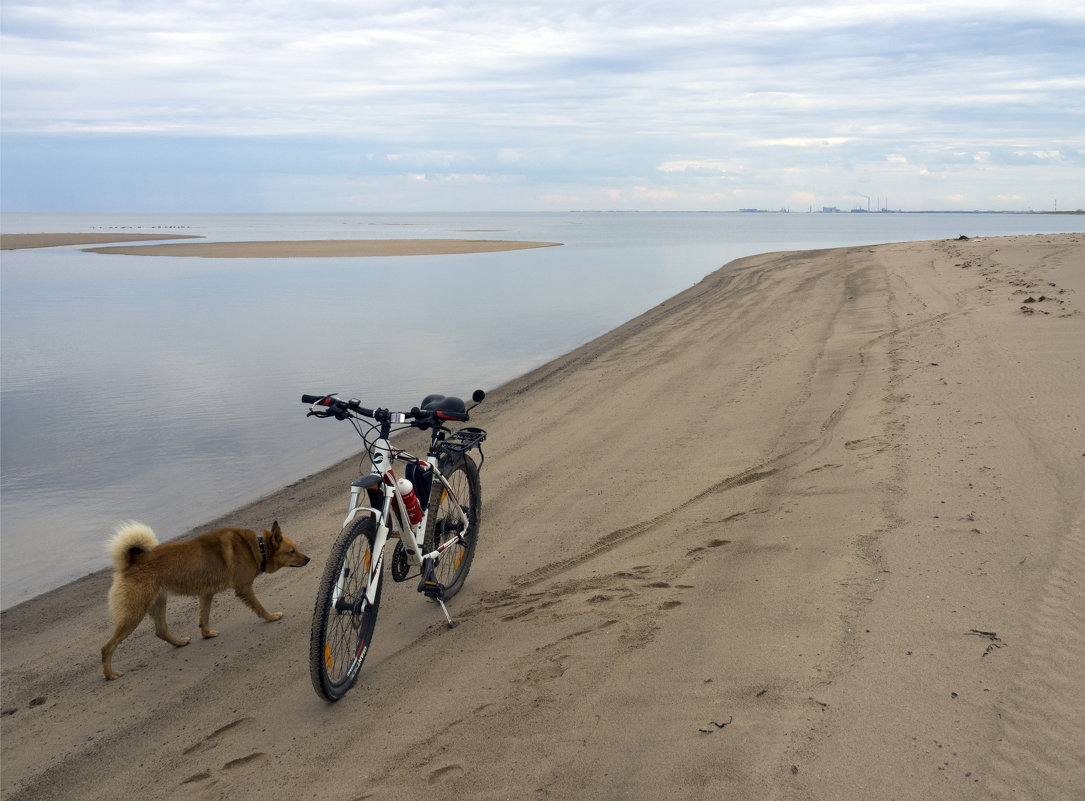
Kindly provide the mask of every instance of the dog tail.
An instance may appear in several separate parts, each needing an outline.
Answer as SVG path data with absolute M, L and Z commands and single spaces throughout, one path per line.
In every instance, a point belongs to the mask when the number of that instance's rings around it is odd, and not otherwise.
M 120 525 L 108 545 L 108 551 L 114 564 L 115 570 L 121 571 L 133 564 L 139 555 L 153 549 L 159 544 L 153 531 L 147 525 L 130 521 Z

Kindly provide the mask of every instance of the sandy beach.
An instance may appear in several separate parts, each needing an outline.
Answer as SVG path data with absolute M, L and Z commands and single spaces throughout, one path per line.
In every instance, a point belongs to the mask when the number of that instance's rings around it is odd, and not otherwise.
M 2 791 L 5 801 L 148 799 L 407 799 L 430 793 L 464 799 L 1079 799 L 1085 782 L 1085 591 L 1085 233 L 952 240 L 760 255 L 732 263 L 625 325 L 491 392 L 471 420 L 486 429 L 481 540 L 467 587 L 450 603 L 455 629 L 412 586 L 387 581 L 373 645 L 356 688 L 335 706 L 317 699 L 307 673 L 313 595 L 360 460 L 345 461 L 209 524 L 267 528 L 276 519 L 314 562 L 257 580 L 256 593 L 282 620 L 265 624 L 228 593 L 217 597 L 211 617 L 221 636 L 174 649 L 144 623 L 113 656 L 122 678 L 104 682 L 98 652 L 111 631 L 105 601 L 111 575 L 102 571 L 2 613 Z M 175 634 L 197 635 L 196 599 L 173 598 L 168 613 Z M 184 533 L 148 519 L 163 539 Z

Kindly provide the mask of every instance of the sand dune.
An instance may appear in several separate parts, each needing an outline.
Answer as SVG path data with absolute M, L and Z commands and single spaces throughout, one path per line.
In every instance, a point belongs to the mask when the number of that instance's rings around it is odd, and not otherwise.
M 4 799 L 251 798 L 407 799 L 431 792 L 461 798 L 1077 799 L 1084 784 L 1085 688 L 1080 669 L 1085 657 L 1085 414 L 1085 234 L 942 241 L 763 255 L 737 261 L 635 320 L 492 392 L 471 419 L 489 431 L 482 477 L 484 513 L 478 556 L 464 591 L 449 605 L 459 627 L 446 630 L 439 607 L 388 581 L 372 650 L 355 691 L 333 707 L 316 699 L 307 674 L 308 630 L 317 581 L 359 464 L 351 459 L 226 517 L 229 524 L 266 528 L 274 518 L 315 560 L 308 568 L 258 580 L 257 594 L 284 619 L 263 624 L 231 596 L 217 599 L 212 620 L 222 636 L 174 650 L 145 624 L 116 651 L 120 681 L 102 680 L 98 652 L 111 631 L 104 603 L 110 576 L 97 574 L 2 613 Z M 179 634 L 196 631 L 195 600 L 172 599 L 170 625 Z M 170 521 L 149 521 L 165 537 Z

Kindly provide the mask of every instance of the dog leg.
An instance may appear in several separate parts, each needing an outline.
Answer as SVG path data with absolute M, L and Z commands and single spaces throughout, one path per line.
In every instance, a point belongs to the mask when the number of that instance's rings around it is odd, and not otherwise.
M 206 639 L 218 636 L 219 632 L 209 628 L 209 617 L 214 593 L 205 593 L 200 595 L 199 600 L 199 623 L 202 636 Z
M 129 636 L 138 626 L 141 618 L 123 620 L 118 624 L 112 637 L 103 647 L 101 652 L 103 671 L 106 680 L 113 680 L 118 678 L 123 674 L 112 669 L 111 657 L 119 643 Z
M 156 635 L 161 639 L 177 647 L 183 646 L 189 644 L 190 638 L 177 638 L 170 633 L 167 626 L 166 617 L 166 608 L 167 596 L 165 592 L 161 592 L 152 603 L 148 613 L 154 623 Z
M 235 593 L 242 601 L 260 617 L 267 621 L 277 621 L 283 616 L 283 612 L 270 613 L 265 609 L 255 595 L 252 585 L 242 587 L 235 587 Z

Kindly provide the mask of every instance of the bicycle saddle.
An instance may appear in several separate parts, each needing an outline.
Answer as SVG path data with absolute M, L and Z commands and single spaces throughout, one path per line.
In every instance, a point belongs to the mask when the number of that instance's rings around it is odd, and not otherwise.
M 464 415 L 466 412 L 465 404 L 463 400 L 459 398 L 437 394 L 431 394 L 424 398 L 420 407 L 423 411 L 437 411 L 457 415 Z

